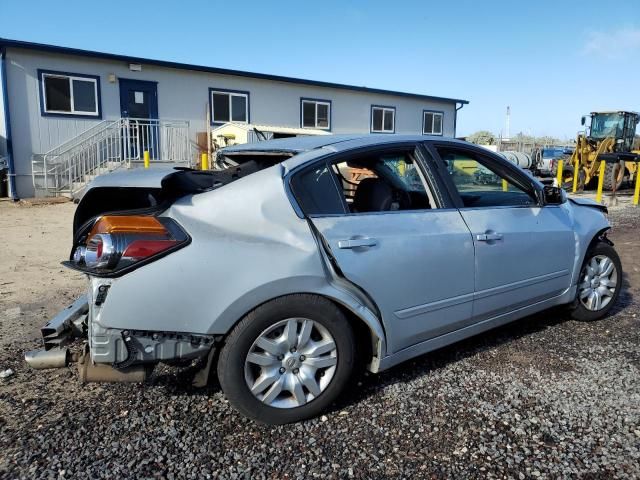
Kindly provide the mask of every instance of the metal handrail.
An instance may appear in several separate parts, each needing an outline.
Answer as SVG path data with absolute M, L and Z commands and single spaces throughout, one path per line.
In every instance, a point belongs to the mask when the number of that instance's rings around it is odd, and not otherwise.
M 71 139 L 61 144 L 46 152 L 44 155 L 59 155 L 80 144 L 87 139 L 94 135 L 99 131 L 109 127 L 114 123 L 120 120 L 104 120 L 77 135 Z
M 141 160 L 145 150 L 149 151 L 152 161 L 191 165 L 193 157 L 189 136 L 189 122 L 184 120 L 168 120 L 133 118 L 124 118 L 116 120 L 104 121 L 44 154 L 41 161 L 32 161 L 34 185 L 37 189 L 36 176 L 41 176 L 45 186 L 39 188 L 44 190 L 46 195 L 58 195 L 66 191 L 72 195 L 83 188 L 95 176 L 124 166 L 129 167 L 135 162 Z

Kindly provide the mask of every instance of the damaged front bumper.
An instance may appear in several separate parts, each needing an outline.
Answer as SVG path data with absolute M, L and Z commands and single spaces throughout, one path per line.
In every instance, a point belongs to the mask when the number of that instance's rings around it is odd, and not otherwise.
M 203 358 L 202 367 L 207 372 L 201 372 L 194 380 L 195 385 L 201 386 L 206 383 L 216 340 L 216 336 L 191 333 L 108 328 L 104 325 L 103 312 L 104 295 L 98 294 L 109 290 L 103 285 L 98 285 L 92 281 L 88 292 L 77 299 L 69 306 L 61 311 L 41 328 L 44 348 L 25 353 L 25 360 L 33 369 L 44 369 L 64 367 L 77 360 L 81 381 L 134 382 L 144 381 L 158 362 L 175 363 L 186 363 Z M 78 340 L 85 342 L 80 354 L 72 354 L 67 346 Z

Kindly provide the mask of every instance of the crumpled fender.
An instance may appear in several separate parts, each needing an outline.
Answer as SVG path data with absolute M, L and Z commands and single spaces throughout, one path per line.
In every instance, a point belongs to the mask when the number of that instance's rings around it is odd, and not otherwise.
M 608 214 L 608 209 L 606 206 L 599 203 L 591 199 L 585 198 L 580 198 L 568 197 L 569 201 L 574 204 L 580 206 L 589 207 L 594 208 Z
M 575 255 L 572 279 L 571 285 L 577 285 L 580 272 L 588 248 L 593 240 L 611 228 L 611 226 L 606 214 L 607 209 L 602 205 L 588 199 L 577 199 L 571 198 L 563 206 L 567 211 L 574 230 L 575 246 Z

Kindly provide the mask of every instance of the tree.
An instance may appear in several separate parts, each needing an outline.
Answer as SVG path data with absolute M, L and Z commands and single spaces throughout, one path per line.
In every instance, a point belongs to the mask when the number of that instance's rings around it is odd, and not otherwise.
M 561 145 L 564 143 L 559 139 L 555 137 L 549 136 L 535 136 L 526 134 L 522 132 L 520 132 L 510 139 L 511 141 L 526 144 L 547 145 L 545 146 L 557 145 Z
M 555 137 L 549 136 L 543 136 L 539 137 L 536 137 L 535 140 L 536 144 L 549 145 L 561 145 L 563 142 L 559 139 Z
M 535 141 L 535 137 L 526 134 L 522 132 L 519 132 L 514 136 L 509 139 L 512 141 L 520 142 L 523 143 L 534 143 Z
M 468 142 L 480 145 L 495 145 L 495 136 L 491 131 L 480 130 L 468 136 L 466 139 Z

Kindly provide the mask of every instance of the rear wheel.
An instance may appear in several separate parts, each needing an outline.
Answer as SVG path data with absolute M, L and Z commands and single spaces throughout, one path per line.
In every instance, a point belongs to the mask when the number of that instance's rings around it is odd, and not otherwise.
M 218 363 L 218 376 L 223 390 L 232 404 L 240 413 L 265 423 L 280 424 L 298 421 L 317 415 L 333 401 L 344 388 L 353 370 L 355 349 L 353 333 L 347 319 L 338 307 L 328 300 L 314 295 L 300 294 L 282 297 L 262 305 L 249 314 L 232 330 L 221 351 Z
M 571 312 L 574 319 L 587 321 L 596 320 L 606 316 L 618 299 L 622 282 L 622 268 L 618 254 L 612 246 L 603 242 L 599 242 L 588 250 L 578 281 L 577 296 Z

